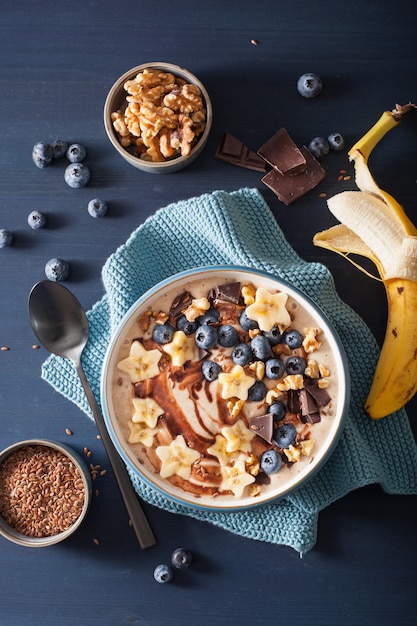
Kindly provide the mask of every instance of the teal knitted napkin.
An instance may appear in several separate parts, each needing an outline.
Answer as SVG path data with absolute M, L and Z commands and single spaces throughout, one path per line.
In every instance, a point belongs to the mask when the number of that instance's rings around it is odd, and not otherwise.
M 94 394 L 99 402 L 100 372 L 106 349 L 113 332 L 128 309 L 145 291 L 160 281 L 180 271 L 206 265 L 239 265 L 263 270 L 287 281 L 305 292 L 319 304 L 335 326 L 347 353 L 351 375 L 352 395 L 349 412 L 340 442 L 324 467 L 303 487 L 284 499 L 249 511 L 231 513 L 196 510 L 172 502 L 149 487 L 131 473 L 131 479 L 137 492 L 147 502 L 168 511 L 190 516 L 213 524 L 246 537 L 289 546 L 303 554 L 313 547 L 317 537 L 318 514 L 323 509 L 352 490 L 373 483 L 379 483 L 388 494 L 417 494 L 417 449 L 407 416 L 404 409 L 380 421 L 372 421 L 365 414 L 362 407 L 367 394 L 378 355 L 378 346 L 368 327 L 338 296 L 329 270 L 324 265 L 303 261 L 289 245 L 261 194 L 255 189 L 246 188 L 230 193 L 219 191 L 169 205 L 148 218 L 106 262 L 101 273 L 106 295 L 87 313 L 91 333 L 83 358 L 83 364 Z M 42 377 L 58 391 L 92 417 L 84 393 L 71 363 L 67 360 L 51 355 L 42 367 Z M 399 452 L 400 461 L 393 462 L 393 451 Z

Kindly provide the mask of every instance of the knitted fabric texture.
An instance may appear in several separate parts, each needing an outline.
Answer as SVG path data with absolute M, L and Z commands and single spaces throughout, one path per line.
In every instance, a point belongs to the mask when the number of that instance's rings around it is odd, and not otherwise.
M 206 521 L 245 537 L 290 546 L 301 553 L 308 552 L 316 542 L 319 511 L 349 492 L 362 486 L 377 483 L 389 494 L 417 494 L 417 449 L 405 410 L 378 421 L 373 421 L 363 412 L 363 404 L 370 386 L 373 372 L 378 356 L 378 347 L 372 334 L 361 318 L 338 297 L 330 271 L 323 265 L 302 260 L 287 242 L 274 217 L 259 191 L 255 189 L 243 189 L 230 193 L 219 191 L 169 205 L 148 218 L 106 262 L 101 273 L 106 295 L 87 313 L 90 326 L 90 338 L 83 355 L 83 365 L 95 397 L 99 401 L 101 367 L 109 340 L 126 312 L 139 296 L 160 281 L 180 271 L 207 265 L 238 265 L 262 270 L 287 281 L 308 294 L 322 309 L 334 325 L 344 346 L 349 363 L 352 392 L 349 412 L 341 439 L 328 461 L 314 477 L 294 493 L 272 504 L 242 512 L 210 512 L 181 506 L 156 492 L 131 472 L 130 477 L 138 494 L 147 502 L 163 509 Z M 42 377 L 58 391 L 92 417 L 85 395 L 71 362 L 51 354 L 42 367 Z M 401 451 L 401 462 L 393 462 L 392 450 Z M 362 354 L 366 359 L 357 358 Z

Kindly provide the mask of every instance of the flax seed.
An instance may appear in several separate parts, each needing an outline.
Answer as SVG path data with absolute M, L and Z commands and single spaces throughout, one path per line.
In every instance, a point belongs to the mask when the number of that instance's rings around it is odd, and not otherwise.
M 67 435 L 71 436 L 72 434 L 73 436 L 73 431 L 71 429 L 67 428 L 65 431 Z

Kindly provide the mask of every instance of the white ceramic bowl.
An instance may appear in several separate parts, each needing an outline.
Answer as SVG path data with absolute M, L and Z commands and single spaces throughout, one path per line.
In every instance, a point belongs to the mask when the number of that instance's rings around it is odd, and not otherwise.
M 110 435 L 119 453 L 130 469 L 141 479 L 158 492 L 183 505 L 211 510 L 234 511 L 265 504 L 288 494 L 301 486 L 316 473 L 332 452 L 341 434 L 349 400 L 349 381 L 346 357 L 338 336 L 329 321 L 315 303 L 297 289 L 266 273 L 245 268 L 220 266 L 198 268 L 178 274 L 161 282 L 142 296 L 127 312 L 110 342 L 103 365 L 101 385 L 101 399 L 104 416 Z M 219 425 L 218 406 L 230 422 L 242 418 L 247 425 L 246 417 L 251 414 L 259 415 L 267 412 L 265 404 L 247 401 L 237 418 L 231 418 L 226 407 L 227 401 L 220 399 L 219 383 L 209 383 L 202 381 L 198 362 L 191 393 L 187 388 L 174 399 L 171 395 L 173 388 L 176 394 L 181 384 L 188 366 L 177 368 L 175 378 L 170 377 L 170 383 L 163 392 L 156 386 L 144 392 L 142 387 L 139 395 L 150 393 L 150 397 L 165 406 L 156 424 L 152 424 L 154 438 L 147 442 L 148 448 L 143 442 L 129 444 L 130 428 L 128 424 L 134 412 L 132 407 L 133 387 L 130 375 L 118 368 L 118 363 L 129 356 L 130 348 L 134 339 L 143 338 L 144 334 L 138 322 L 146 311 L 169 311 L 173 298 L 188 290 L 196 298 L 204 297 L 211 288 L 228 282 L 239 282 L 243 285 L 252 284 L 266 289 L 271 293 L 281 291 L 288 295 L 287 307 L 294 319 L 294 328 L 299 320 L 303 327 L 319 327 L 323 333 L 319 336 L 322 346 L 309 356 L 329 368 L 328 380 L 331 403 L 321 411 L 322 421 L 311 426 L 311 438 L 315 440 L 312 454 L 302 454 L 299 460 L 287 465 L 288 455 L 286 451 L 281 471 L 269 475 L 269 484 L 265 484 L 266 473 L 261 472 L 255 480 L 260 482 L 259 493 L 255 496 L 253 484 L 245 488 L 241 496 L 233 493 L 226 495 L 222 486 L 220 494 L 192 493 L 180 483 L 182 479 L 161 477 L 155 447 L 162 444 L 166 445 L 179 434 L 183 434 L 186 441 L 191 441 L 197 431 L 204 439 L 214 440 L 224 422 Z M 177 405 L 187 414 L 187 421 L 182 423 L 176 421 Z M 258 447 L 256 455 L 268 445 L 256 435 L 252 440 Z M 306 432 L 308 427 L 296 421 L 297 430 Z M 166 360 L 171 358 L 165 355 L 157 368 Z M 147 349 L 155 349 L 155 344 L 148 344 Z M 230 356 L 231 348 L 222 351 Z M 277 381 L 268 382 L 269 386 L 275 386 Z M 227 362 L 220 358 L 223 369 Z M 217 464 L 211 456 L 211 463 Z
M 57 452 L 69 459 L 72 464 L 78 470 L 78 474 L 82 482 L 80 489 L 83 494 L 83 503 L 78 516 L 71 526 L 62 531 L 55 534 L 39 537 L 28 534 L 24 534 L 9 524 L 4 517 L 0 514 L 0 532 L 4 537 L 13 542 L 22 546 L 31 547 L 46 547 L 60 542 L 65 540 L 77 530 L 86 516 L 91 501 L 92 493 L 92 485 L 91 476 L 85 463 L 81 456 L 69 446 L 64 444 L 42 439 L 32 439 L 15 443 L 9 446 L 0 453 L 0 467 L 9 457 L 9 461 L 14 454 L 22 455 L 28 458 L 23 451 L 29 447 L 33 448 L 38 447 L 43 450 Z M 26 496 L 20 498 L 20 503 L 29 509 L 34 505 L 29 502 L 30 497 L 34 497 L 34 493 L 27 492 Z M 31 469 L 35 466 L 32 462 Z M 3 501 L 1 504 L 3 510 Z
M 125 160 L 133 166 L 143 171 L 154 174 L 171 173 L 182 169 L 194 161 L 201 153 L 207 143 L 212 123 L 212 105 L 208 94 L 204 86 L 197 77 L 187 70 L 171 63 L 157 62 L 152 62 L 137 66 L 127 71 L 115 81 L 107 96 L 104 107 L 104 126 L 109 139 L 116 150 Z M 126 97 L 127 93 L 124 87 L 126 81 L 134 79 L 138 73 L 146 69 L 157 69 L 167 73 L 171 73 L 190 84 L 198 86 L 202 95 L 206 111 L 206 119 L 204 131 L 197 139 L 191 150 L 190 154 L 186 156 L 178 156 L 162 162 L 146 161 L 132 154 L 129 149 L 122 146 L 112 123 L 111 114 L 126 107 Z

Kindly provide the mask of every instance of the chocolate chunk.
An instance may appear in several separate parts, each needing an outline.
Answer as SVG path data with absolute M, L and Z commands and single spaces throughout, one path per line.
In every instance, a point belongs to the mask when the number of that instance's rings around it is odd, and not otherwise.
M 230 302 L 234 304 L 238 304 L 240 299 L 240 290 L 241 282 L 235 282 L 233 283 L 228 283 L 221 285 L 217 286 L 215 290 L 214 296 L 216 300 L 224 302 Z
M 266 163 L 257 153 L 251 150 L 240 140 L 228 133 L 225 133 L 219 146 L 215 154 L 215 158 L 219 159 L 234 165 L 262 172 L 266 172 Z
M 180 294 L 174 298 L 169 311 L 169 316 L 174 318 L 178 316 L 192 303 L 193 297 L 188 291 L 185 291 Z
M 283 175 L 292 175 L 297 174 L 306 170 L 307 163 L 305 157 L 290 136 L 285 128 L 281 128 L 258 150 L 258 154 Z
M 297 414 L 301 411 L 300 410 L 299 391 L 290 389 L 287 393 L 287 409 L 289 413 L 293 414 Z
M 300 415 L 302 423 L 308 423 L 313 424 L 319 422 L 321 418 L 316 401 L 310 393 L 304 388 L 299 391 L 299 395 L 301 415 Z
M 270 444 L 272 441 L 273 427 L 273 415 L 270 413 L 259 416 L 248 417 L 248 421 L 249 429 L 266 441 Z
M 262 178 L 262 182 L 272 190 L 285 205 L 287 206 L 307 193 L 317 186 L 325 177 L 326 173 L 318 161 L 313 156 L 306 146 L 302 146 L 301 151 L 306 159 L 307 165 L 305 171 L 298 174 L 290 175 L 282 175 L 275 167 Z
M 324 407 L 330 402 L 331 398 L 326 389 L 320 388 L 318 385 L 318 379 L 305 379 L 305 387 L 309 393 L 315 400 L 319 407 Z

